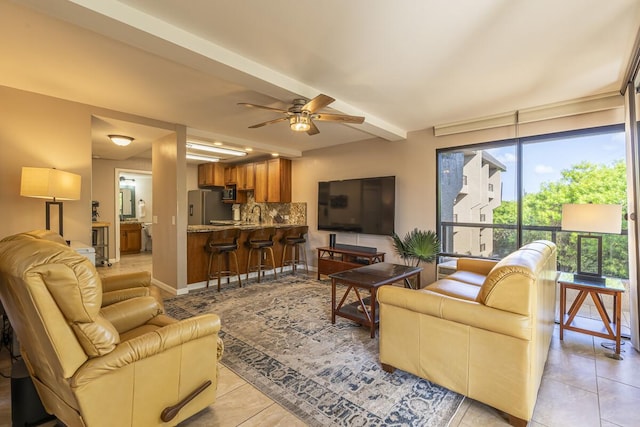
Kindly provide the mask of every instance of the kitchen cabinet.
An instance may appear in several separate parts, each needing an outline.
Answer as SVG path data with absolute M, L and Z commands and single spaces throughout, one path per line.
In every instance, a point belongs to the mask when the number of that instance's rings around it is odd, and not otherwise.
M 141 223 L 125 223 L 120 223 L 120 254 L 126 254 L 139 253 L 141 249 L 142 226 Z
M 221 165 L 214 163 L 206 163 L 198 165 L 198 187 L 203 188 L 225 186 L 225 169 Z
M 224 177 L 225 185 L 237 184 L 238 168 L 236 165 L 232 165 L 225 168 L 224 169 Z
M 255 186 L 255 163 L 246 163 L 248 164 L 237 165 L 237 189 L 241 191 L 254 190 Z
M 267 161 L 267 202 L 272 202 L 287 203 L 291 202 L 291 160 L 278 158 Z
M 261 203 L 269 202 L 278 203 L 287 203 L 291 202 L 291 160 L 278 158 L 266 161 L 255 163 L 255 183 L 254 194 L 256 202 Z
M 255 177 L 254 195 L 256 203 L 263 203 L 268 201 L 267 188 L 267 161 L 255 163 L 254 169 Z

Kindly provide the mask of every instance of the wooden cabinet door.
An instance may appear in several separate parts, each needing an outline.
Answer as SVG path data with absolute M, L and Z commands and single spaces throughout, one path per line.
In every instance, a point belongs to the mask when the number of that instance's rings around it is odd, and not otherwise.
M 254 173 L 255 171 L 255 179 L 254 196 L 256 202 L 261 203 L 267 202 L 267 161 L 255 163 Z
M 287 159 L 278 159 L 280 158 L 267 161 L 268 164 L 267 169 L 267 201 L 272 202 L 287 203 L 291 202 L 291 161 Z
M 224 170 L 224 179 L 225 183 L 223 184 L 237 184 L 237 166 L 233 165 L 233 166 L 226 167 Z
M 255 164 L 253 163 L 249 163 L 244 165 L 244 182 L 245 186 L 244 189 L 249 190 L 253 190 L 255 187 Z
M 221 165 L 213 163 L 198 164 L 198 186 L 205 188 L 215 186 L 224 186 L 224 170 Z
M 120 253 L 122 254 L 135 253 L 140 252 L 141 246 L 141 224 L 121 224 L 120 233 Z

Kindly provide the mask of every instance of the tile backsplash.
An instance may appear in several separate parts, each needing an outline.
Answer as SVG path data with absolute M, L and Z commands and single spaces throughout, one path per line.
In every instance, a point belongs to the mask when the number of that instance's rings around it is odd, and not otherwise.
M 259 213 L 257 209 L 254 211 L 254 206 L 260 206 L 262 214 L 262 220 L 264 224 L 292 224 L 307 225 L 307 205 L 305 202 L 291 203 L 256 203 L 253 193 L 249 192 L 247 196 L 247 203 L 241 205 L 240 210 L 241 220 L 249 222 L 258 222 Z

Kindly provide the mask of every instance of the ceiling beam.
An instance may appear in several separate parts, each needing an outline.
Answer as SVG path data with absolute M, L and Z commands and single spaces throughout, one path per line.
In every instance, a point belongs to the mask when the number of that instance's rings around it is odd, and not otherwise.
M 297 96 L 301 96 L 311 99 L 323 91 L 308 85 L 244 57 L 221 46 L 120 2 L 106 2 L 99 0 L 50 0 L 46 2 L 35 0 L 22 0 L 21 2 L 50 15 L 62 20 L 136 47 L 181 64 L 213 75 L 219 78 L 244 86 L 277 99 L 284 100 Z M 344 102 L 336 99 L 331 108 L 345 114 L 365 116 L 365 123 L 356 128 L 389 141 L 405 140 L 408 132 L 383 120 Z

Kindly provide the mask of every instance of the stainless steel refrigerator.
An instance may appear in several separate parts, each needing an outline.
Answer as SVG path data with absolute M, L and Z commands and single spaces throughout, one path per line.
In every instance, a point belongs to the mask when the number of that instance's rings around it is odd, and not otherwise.
M 211 220 L 228 220 L 232 219 L 232 205 L 222 202 L 222 190 L 192 190 L 188 192 L 188 225 L 208 225 Z

